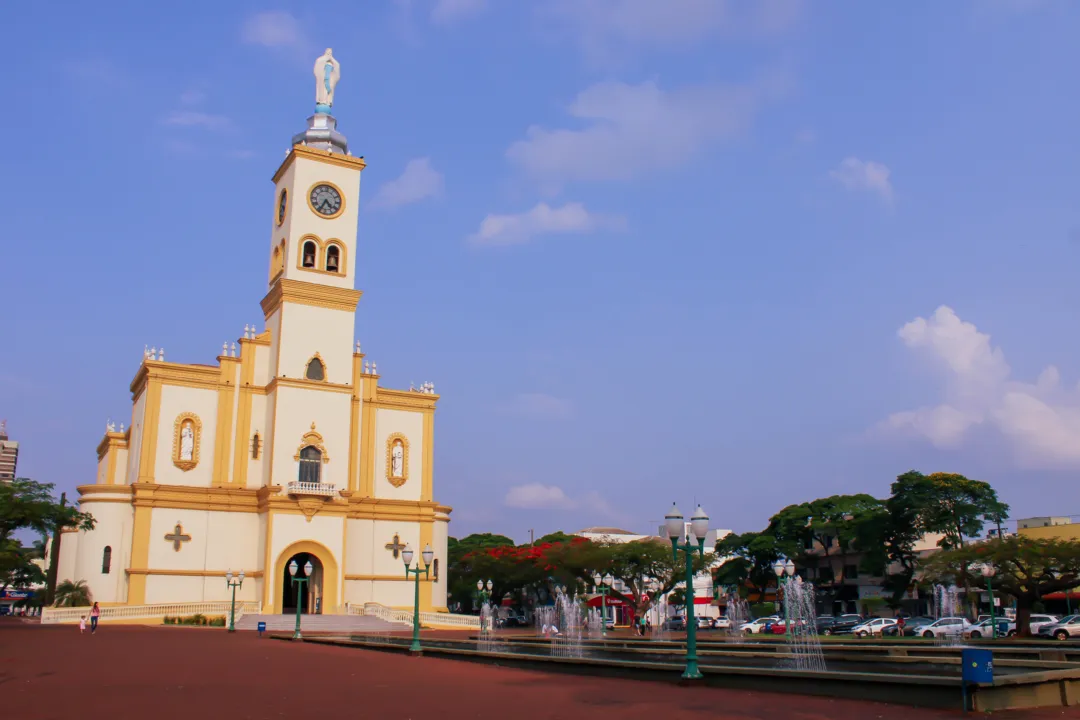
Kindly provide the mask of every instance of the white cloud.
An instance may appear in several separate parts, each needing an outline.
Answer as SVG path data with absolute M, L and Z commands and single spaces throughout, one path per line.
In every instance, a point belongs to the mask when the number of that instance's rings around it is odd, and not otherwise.
M 181 94 L 179 99 L 181 105 L 188 106 L 193 106 L 201 104 L 205 99 L 205 93 L 196 89 L 190 89 Z
M 1055 366 L 1048 366 L 1033 384 L 1010 380 L 1011 370 L 1000 348 L 992 347 L 989 335 L 981 332 L 971 323 L 962 321 L 950 307 L 940 306 L 930 318 L 917 318 L 902 327 L 897 334 L 907 347 L 930 358 L 945 373 L 945 396 L 940 404 L 892 414 L 881 424 L 882 429 L 923 437 L 939 447 L 954 448 L 962 444 L 972 428 L 983 427 L 997 433 L 1007 441 L 1019 465 L 1032 468 L 1080 467 L 1080 387 L 1066 388 L 1061 385 L 1059 372 Z
M 214 130 L 227 128 L 230 124 L 230 119 L 224 116 L 194 111 L 186 111 L 182 110 L 170 113 L 163 121 L 164 125 L 187 127 L 201 127 Z
M 303 45 L 305 41 L 305 35 L 299 22 L 291 13 L 284 11 L 266 11 L 251 16 L 246 19 L 241 30 L 241 37 L 243 42 L 268 47 L 294 47 Z
M 518 214 L 488 215 L 483 219 L 477 232 L 468 237 L 468 242 L 475 246 L 501 246 L 527 243 L 536 236 L 555 234 L 587 233 L 599 230 L 620 230 L 625 228 L 625 219 L 618 216 L 608 216 L 589 213 L 581 203 L 568 203 L 554 209 L 545 203 L 539 203 L 528 211 Z
M 565 493 L 560 487 L 552 485 L 544 485 L 537 482 L 513 487 L 507 492 L 504 502 L 506 506 L 514 508 L 531 509 L 574 509 L 576 505 Z
M 431 166 L 430 159 L 425 157 L 411 160 L 407 164 L 401 176 L 382 185 L 369 203 L 369 208 L 390 209 L 417 202 L 430 197 L 436 197 L 442 194 L 444 186 L 444 177 Z
M 571 417 L 574 409 L 573 404 L 570 400 L 542 393 L 521 393 L 516 396 L 506 409 L 511 414 L 536 419 L 565 419 Z
M 478 13 L 486 8 L 487 0 L 436 0 L 431 13 L 431 20 L 436 23 L 446 24 L 467 16 Z
M 854 157 L 846 157 L 838 167 L 830 172 L 831 177 L 849 190 L 874 192 L 881 196 L 887 203 L 891 204 L 893 200 L 893 189 L 890 178 L 891 170 L 883 164 L 872 161 L 864 161 Z
M 747 127 L 763 100 L 781 90 L 782 77 L 766 77 L 760 82 L 743 86 L 704 85 L 665 90 L 652 81 L 634 85 L 617 82 L 598 83 L 580 92 L 567 109 L 577 125 L 586 124 L 583 129 L 550 129 L 538 126 L 528 128 L 525 139 L 513 143 L 506 152 L 507 159 L 533 178 L 554 187 L 572 181 L 623 180 L 661 168 L 676 166 L 690 159 L 707 144 L 736 135 Z

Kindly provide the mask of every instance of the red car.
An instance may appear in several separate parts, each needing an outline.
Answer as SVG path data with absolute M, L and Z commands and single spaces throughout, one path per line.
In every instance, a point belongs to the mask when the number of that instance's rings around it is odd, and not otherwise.
M 784 621 L 779 621 L 771 625 L 770 630 L 771 633 L 777 635 L 782 635 L 786 634 L 786 625 Z M 793 626 L 798 627 L 804 626 L 807 624 L 805 620 L 800 620 L 793 624 Z

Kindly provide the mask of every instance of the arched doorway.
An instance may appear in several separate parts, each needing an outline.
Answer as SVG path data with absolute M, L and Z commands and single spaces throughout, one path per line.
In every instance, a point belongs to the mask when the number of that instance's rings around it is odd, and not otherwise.
M 324 596 L 323 591 L 324 569 L 322 563 L 316 555 L 306 552 L 298 552 L 285 561 L 281 581 L 282 601 L 281 605 L 283 614 L 296 614 L 298 602 L 301 614 L 321 614 L 324 610 Z M 305 565 L 311 563 L 312 571 L 307 583 L 294 583 L 292 579 L 305 577 Z M 298 566 L 295 577 L 290 573 L 288 567 L 294 560 Z
M 303 575 L 303 565 L 310 560 L 313 567 L 314 585 L 321 590 L 318 611 L 323 614 L 336 614 L 341 600 L 339 596 L 341 583 L 339 566 L 333 554 L 324 544 L 311 540 L 300 540 L 290 544 L 281 551 L 268 578 L 271 586 L 267 598 L 269 607 L 264 611 L 279 614 L 287 612 L 286 608 L 296 611 L 296 591 L 288 571 L 288 564 L 293 558 L 297 558 L 298 574 Z M 315 603 L 304 605 L 305 598 L 301 598 L 301 611 L 307 612 L 306 608 L 315 609 Z

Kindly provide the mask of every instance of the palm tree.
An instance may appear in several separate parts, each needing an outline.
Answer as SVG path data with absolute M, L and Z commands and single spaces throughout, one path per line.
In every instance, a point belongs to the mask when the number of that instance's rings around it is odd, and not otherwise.
M 92 594 L 85 581 L 81 580 L 74 582 L 70 580 L 65 580 L 58 584 L 56 589 L 54 606 L 61 607 L 77 607 L 88 606 L 92 604 Z

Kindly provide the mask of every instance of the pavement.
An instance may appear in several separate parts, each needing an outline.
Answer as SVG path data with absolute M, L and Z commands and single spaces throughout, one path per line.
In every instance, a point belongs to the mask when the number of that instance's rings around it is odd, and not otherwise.
M 47 626 L 0 617 L 0 706 L 5 717 L 33 720 L 60 718 L 187 720 L 343 717 L 378 720 L 478 719 L 551 720 L 557 719 L 680 720 L 933 720 L 965 717 L 962 713 L 776 693 L 731 690 L 541 672 L 451 660 L 259 638 L 256 633 L 205 628 L 102 625 L 96 635 L 81 634 L 76 626 Z M 1080 707 L 997 713 L 996 719 L 1080 718 Z

